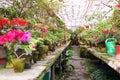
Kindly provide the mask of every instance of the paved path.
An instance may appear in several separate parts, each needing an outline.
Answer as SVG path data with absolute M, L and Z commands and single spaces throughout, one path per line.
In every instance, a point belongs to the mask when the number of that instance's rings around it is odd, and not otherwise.
M 83 59 L 79 57 L 79 51 L 77 46 L 72 46 L 74 53 L 74 55 L 73 55 L 71 60 L 73 65 L 74 65 L 75 68 L 73 72 L 71 72 L 69 77 L 66 79 L 64 80 L 89 80 L 91 79 L 86 79 L 86 72 L 83 65 L 82 66 L 80 61 Z

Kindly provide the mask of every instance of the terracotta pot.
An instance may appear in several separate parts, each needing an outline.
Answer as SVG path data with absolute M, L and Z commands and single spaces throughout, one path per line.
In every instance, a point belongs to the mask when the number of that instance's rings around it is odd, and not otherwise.
M 14 72 L 23 72 L 24 70 L 25 62 L 25 58 L 18 59 L 17 57 L 17 59 L 13 59 L 12 62 L 14 70 Z
M 116 51 L 116 55 L 115 56 L 117 61 L 120 61 L 120 45 L 116 45 L 115 47 Z

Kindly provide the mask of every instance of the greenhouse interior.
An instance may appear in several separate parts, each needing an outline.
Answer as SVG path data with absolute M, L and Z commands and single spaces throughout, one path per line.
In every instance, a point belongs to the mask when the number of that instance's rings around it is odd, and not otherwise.
M 120 18 L 120 0 L 0 0 L 0 80 L 120 80 Z

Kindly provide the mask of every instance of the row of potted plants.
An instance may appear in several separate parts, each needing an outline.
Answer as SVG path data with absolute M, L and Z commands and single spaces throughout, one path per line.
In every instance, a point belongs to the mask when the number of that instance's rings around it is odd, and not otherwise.
M 113 55 L 114 54 L 116 53 L 117 56 L 116 57 L 117 60 L 120 60 L 120 55 L 117 54 L 117 52 L 119 53 L 119 51 L 117 51 L 115 50 L 120 50 L 120 49 L 115 48 L 117 47 L 119 46 L 117 46 L 115 47 L 115 42 L 116 44 L 117 45 L 119 45 L 120 43 L 120 39 L 119 35 L 120 37 L 119 18 L 117 16 L 119 15 L 120 9 L 120 4 L 116 5 L 114 8 L 113 6 L 114 11 L 113 15 L 110 17 L 109 17 L 105 20 L 101 21 L 97 23 L 93 26 L 92 24 L 92 26 L 88 25 L 82 26 L 84 27 L 80 27 L 75 31 L 79 33 L 78 38 L 79 36 L 79 43 L 82 44 L 86 44 L 91 47 L 93 47 L 97 50 L 101 52 L 106 52 L 111 55 L 112 54 L 108 52 L 111 51 L 112 51 L 112 47 L 113 47 L 114 51 Z M 112 44 L 113 46 L 111 46 Z
M 70 36 L 69 30 L 68 30 L 63 27 L 58 27 L 61 26 L 54 22 L 42 22 L 40 23 L 36 22 L 36 25 L 30 23 L 25 20 L 18 18 L 14 18 L 13 20 L 9 20 L 5 18 L 1 18 L 0 21 L 0 45 L 4 47 L 7 55 L 7 59 L 6 68 L 16 67 L 14 68 L 16 73 L 17 72 L 19 72 L 15 69 L 18 69 L 19 66 L 20 68 L 19 70 L 21 73 L 24 69 L 25 68 L 30 68 L 30 66 L 34 63 L 35 63 L 39 60 L 44 60 L 48 54 L 49 56 L 53 50 L 54 52 L 56 48 L 62 46 L 65 42 L 69 40 L 69 36 Z M 20 67 L 21 65 L 23 67 Z M 25 63 L 25 67 L 24 65 Z

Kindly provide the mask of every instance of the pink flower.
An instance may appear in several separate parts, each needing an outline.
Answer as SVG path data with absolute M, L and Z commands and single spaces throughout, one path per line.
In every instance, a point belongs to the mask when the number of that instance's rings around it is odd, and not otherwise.
M 118 7 L 116 8 L 120 9 L 120 4 L 119 4 L 115 6 Z
M 8 41 L 5 35 L 1 36 L 0 37 L 0 43 L 1 45 L 6 43 Z
M 48 28 L 45 28 L 45 32 L 48 32 Z
M 48 28 L 42 28 L 41 31 L 44 32 L 48 32 Z
M 31 33 L 29 32 L 20 32 L 19 35 L 19 40 L 24 43 L 29 42 L 31 37 Z
M 109 32 L 109 30 L 102 30 L 102 31 L 104 34 L 108 34 Z
M 35 49 L 37 47 L 34 45 L 32 45 L 32 48 Z
M 37 25 L 38 29 L 40 29 L 41 31 L 42 27 L 42 26 L 39 22 Z
M 51 23 L 52 28 L 53 27 L 57 27 L 57 24 L 55 23 Z
M 18 31 L 16 30 L 12 30 L 8 32 L 4 35 L 7 37 L 8 42 L 14 42 L 14 41 L 18 34 Z
M 16 38 L 20 40 L 25 33 L 26 32 L 18 32 L 18 35 L 17 33 Z

